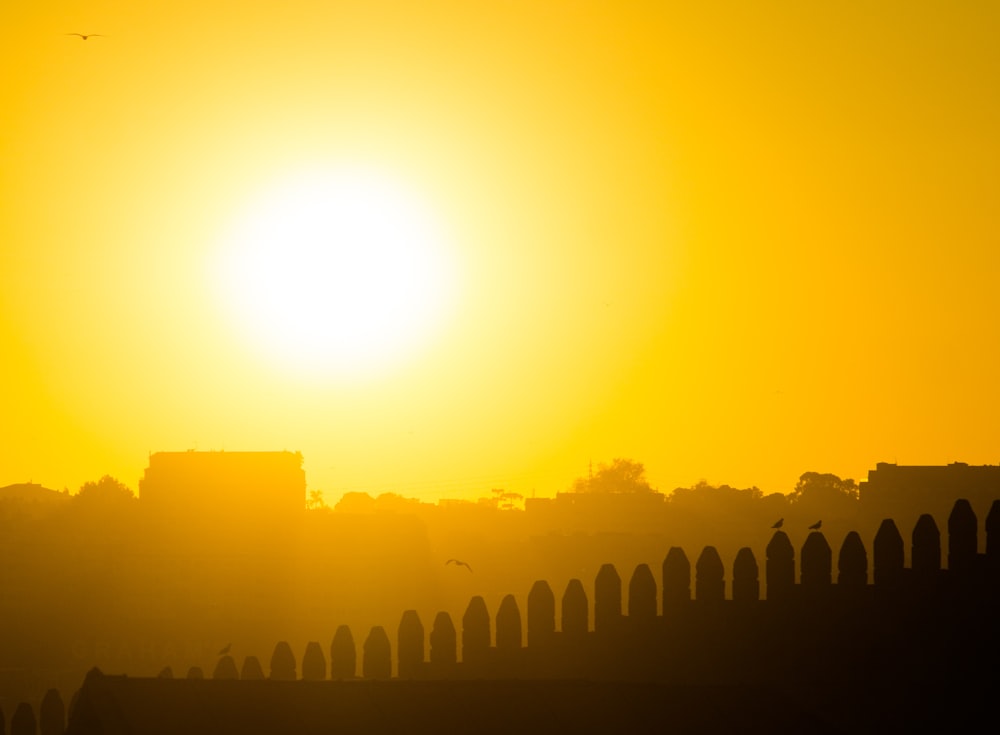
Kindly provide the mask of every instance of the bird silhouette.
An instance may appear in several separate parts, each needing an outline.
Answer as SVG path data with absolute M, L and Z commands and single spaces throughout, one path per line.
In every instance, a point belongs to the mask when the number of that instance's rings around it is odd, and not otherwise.
M 775 529 L 779 529 L 782 527 L 783 523 L 783 517 L 773 524 L 771 528 Z
M 225 646 L 218 652 L 218 656 L 223 656 L 227 655 L 230 651 L 231 647 L 231 643 Z
M 467 568 L 471 572 L 473 571 L 470 565 L 466 562 L 455 559 L 449 559 L 445 562 L 447 566 L 448 565 L 453 563 L 458 566 L 463 566 Z
M 810 531 L 811 530 L 819 530 L 821 527 L 822 523 L 821 519 L 820 521 L 818 521 L 814 524 L 808 527 Z
M 71 36 L 78 36 L 84 41 L 88 40 L 88 38 L 97 37 L 103 37 L 103 34 L 92 34 L 70 33 L 65 34 Z

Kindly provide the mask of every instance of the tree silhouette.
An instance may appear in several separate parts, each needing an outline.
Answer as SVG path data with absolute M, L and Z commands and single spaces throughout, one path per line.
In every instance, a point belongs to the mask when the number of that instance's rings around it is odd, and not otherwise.
M 112 538 L 120 538 L 127 535 L 134 526 L 129 520 L 138 512 L 139 504 L 133 491 L 117 479 L 109 475 L 105 475 L 95 482 L 88 482 L 82 485 L 78 493 L 72 496 L 69 508 L 70 513 L 80 524 L 79 528 L 89 534 L 93 543 L 105 543 Z
M 109 475 L 105 475 L 97 481 L 85 483 L 74 497 L 75 502 L 79 505 L 106 506 L 125 503 L 136 500 L 134 492 L 123 483 Z
M 517 501 L 524 500 L 524 496 L 519 493 L 515 493 L 509 492 L 501 487 L 490 488 L 490 492 L 493 493 L 493 498 L 488 501 L 494 508 L 498 508 L 502 510 L 512 510 L 516 507 Z
M 703 480 L 689 488 L 676 488 L 667 497 L 667 501 L 671 506 L 679 508 L 688 508 L 702 512 L 725 514 L 745 514 L 758 506 L 765 496 L 758 487 L 739 489 L 726 485 L 714 486 Z
M 859 489 L 854 479 L 842 479 L 836 475 L 829 473 L 806 472 L 802 474 L 793 491 L 788 497 L 791 507 L 812 519 L 845 519 L 854 517 L 858 511 Z
M 360 492 L 352 491 L 343 494 L 338 502 L 334 506 L 334 511 L 354 513 L 370 513 L 375 511 L 375 499 L 365 492 Z
M 310 510 L 327 510 L 329 507 L 324 498 L 322 490 L 312 490 L 308 492 L 308 498 L 306 504 L 306 508 Z
M 522 500 L 523 496 L 517 493 L 509 492 L 503 488 L 492 488 L 491 492 L 494 496 L 491 503 L 494 507 L 507 510 L 513 510 L 517 501 Z
M 842 479 L 831 473 L 804 472 L 800 477 L 790 497 L 794 502 L 807 497 L 823 495 L 842 496 L 856 500 L 859 494 L 858 487 L 853 479 Z
M 602 463 L 598 465 L 598 469 L 584 478 L 578 478 L 573 482 L 572 491 L 582 493 L 651 493 L 656 492 L 649 484 L 645 477 L 645 468 L 642 463 L 622 458 L 614 458 L 610 465 Z

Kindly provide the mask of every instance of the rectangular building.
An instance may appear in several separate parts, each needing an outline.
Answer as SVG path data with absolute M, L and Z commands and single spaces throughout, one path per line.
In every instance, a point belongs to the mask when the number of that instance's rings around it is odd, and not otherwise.
M 956 500 L 962 498 L 969 501 L 978 518 L 981 529 L 994 500 L 1000 499 L 1000 465 L 971 466 L 962 462 L 939 466 L 903 466 L 887 463 L 878 463 L 875 469 L 869 471 L 867 481 L 859 482 L 859 495 L 862 512 L 866 518 L 877 520 L 891 518 L 895 521 L 900 532 L 907 541 L 920 514 L 929 513 L 934 517 L 942 534 L 946 533 L 948 517 Z
M 239 519 L 260 521 L 289 519 L 301 514 L 305 507 L 306 487 L 302 453 L 285 451 L 271 452 L 186 451 L 182 452 L 160 452 L 152 454 L 139 486 L 140 503 L 146 516 L 182 523 L 191 522 L 224 523 Z

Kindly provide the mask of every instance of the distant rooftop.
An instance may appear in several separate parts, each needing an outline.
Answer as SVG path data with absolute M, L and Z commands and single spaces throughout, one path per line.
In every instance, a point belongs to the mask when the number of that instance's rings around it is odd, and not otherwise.
M 32 502 L 58 502 L 68 498 L 69 494 L 46 488 L 39 484 L 30 482 L 13 484 L 0 488 L 0 500 L 18 500 Z
M 265 518 L 268 514 L 299 512 L 304 510 L 306 487 L 302 453 L 287 451 L 256 451 L 246 452 L 189 450 L 180 452 L 158 452 L 150 455 L 149 464 L 139 483 L 139 498 L 145 507 L 159 513 L 224 517 L 231 517 L 238 510 Z

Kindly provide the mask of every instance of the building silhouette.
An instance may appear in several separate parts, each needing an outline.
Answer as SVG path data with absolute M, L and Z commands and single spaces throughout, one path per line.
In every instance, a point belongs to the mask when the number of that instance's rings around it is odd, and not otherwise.
M 903 528 L 912 528 L 920 514 L 929 514 L 940 519 L 947 517 L 955 501 L 961 498 L 967 500 L 979 517 L 985 517 L 994 499 L 1000 496 L 1000 466 L 989 465 L 975 466 L 959 462 L 936 466 L 906 466 L 881 462 L 868 473 L 867 480 L 859 483 L 860 510 L 864 517 L 879 522 L 885 518 L 891 518 Z
M 302 454 L 295 452 L 207 452 L 189 451 L 185 452 L 160 452 L 149 455 L 149 465 L 139 483 L 139 498 L 145 515 L 190 526 L 251 521 L 273 522 L 292 518 L 301 513 L 305 505 L 306 485 Z

